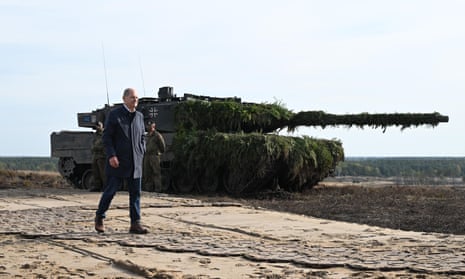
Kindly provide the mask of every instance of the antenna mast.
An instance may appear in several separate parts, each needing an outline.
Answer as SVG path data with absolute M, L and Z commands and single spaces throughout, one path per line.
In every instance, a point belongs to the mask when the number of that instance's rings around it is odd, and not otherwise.
M 108 84 L 107 79 L 107 77 L 106 62 L 105 57 L 104 46 L 102 42 L 102 50 L 103 62 L 105 78 L 106 91 L 107 95 L 107 104 L 110 105 L 109 98 Z
M 143 89 L 144 93 L 144 96 L 146 96 L 145 84 L 144 79 L 141 60 L 140 58 L 140 54 L 139 56 L 139 65 L 140 71 L 142 82 Z

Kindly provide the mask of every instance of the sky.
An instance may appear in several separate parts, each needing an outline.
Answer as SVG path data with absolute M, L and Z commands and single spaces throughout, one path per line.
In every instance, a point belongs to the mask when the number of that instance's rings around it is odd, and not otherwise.
M 107 92 L 110 103 L 120 103 L 123 88 L 136 87 L 140 97 L 155 97 L 159 87 L 172 86 L 177 96 L 189 93 L 219 97 L 236 96 L 247 102 L 271 103 L 280 102 L 292 111 L 320 110 L 330 113 L 425 113 L 438 112 L 449 117 L 449 121 L 433 128 L 426 126 L 404 129 L 391 127 L 386 130 L 366 128 L 324 128 L 301 127 L 292 135 L 341 140 L 346 156 L 465 156 L 465 112 L 463 108 L 465 87 L 465 1 L 459 0 L 350 0 L 239 0 L 229 1 L 207 0 L 174 0 L 170 1 L 148 0 L 123 1 L 119 0 L 85 0 L 75 1 L 53 0 L 0 0 L 0 93 L 3 100 L 0 104 L 1 129 L 0 156 L 50 156 L 50 136 L 52 132 L 66 130 L 87 130 L 77 126 L 77 112 L 88 112 L 102 107 L 107 101 Z

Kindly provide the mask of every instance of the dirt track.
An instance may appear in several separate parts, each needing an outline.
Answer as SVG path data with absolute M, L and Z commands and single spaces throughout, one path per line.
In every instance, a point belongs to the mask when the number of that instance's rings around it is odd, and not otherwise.
M 0 278 L 55 278 L 62 276 L 69 278 L 285 278 L 366 278 L 383 276 L 387 278 L 465 278 L 465 257 L 464 236 L 444 234 L 401 231 L 256 209 L 233 203 L 205 203 L 198 200 L 144 192 L 142 203 L 143 222 L 151 229 L 149 235 L 132 235 L 127 233 L 128 225 L 127 193 L 119 192 L 105 222 L 108 229 L 104 234 L 97 234 L 93 228 L 93 217 L 100 194 L 71 189 L 0 189 Z

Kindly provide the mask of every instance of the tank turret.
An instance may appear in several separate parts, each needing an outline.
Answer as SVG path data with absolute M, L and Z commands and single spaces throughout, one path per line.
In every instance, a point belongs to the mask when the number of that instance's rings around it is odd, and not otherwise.
M 143 113 L 146 123 L 155 121 L 158 129 L 165 139 L 167 150 L 162 156 L 161 162 L 164 190 L 179 193 L 209 193 L 223 191 L 233 195 L 279 188 L 289 191 L 300 191 L 312 187 L 332 173 L 338 163 L 345 159 L 341 141 L 321 139 L 307 136 L 296 137 L 279 135 L 277 131 L 284 129 L 293 131 L 300 126 L 333 126 L 385 128 L 396 125 L 402 129 L 424 125 L 436 126 L 442 122 L 448 122 L 448 117 L 436 112 L 431 113 L 353 114 L 331 114 L 320 111 L 303 111 L 294 113 L 278 103 L 253 103 L 243 102 L 239 97 L 221 98 L 190 94 L 178 98 L 173 92 L 173 87 L 161 87 L 157 97 L 140 97 L 137 109 Z M 64 131 L 51 133 L 52 157 L 60 157 L 58 168 L 61 174 L 78 188 L 90 188 L 92 182 L 90 145 L 94 136 L 94 132 L 77 132 Z M 79 127 L 94 128 L 98 122 L 103 122 L 110 109 L 121 104 L 115 104 L 87 113 L 78 113 L 78 123 Z

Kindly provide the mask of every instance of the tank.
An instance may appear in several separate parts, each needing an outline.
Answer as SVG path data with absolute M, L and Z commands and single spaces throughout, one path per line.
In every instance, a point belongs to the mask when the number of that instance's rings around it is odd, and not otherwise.
M 284 128 L 291 132 L 300 126 L 326 126 L 368 127 L 385 129 L 390 126 L 397 126 L 402 129 L 424 125 L 436 126 L 442 122 L 448 122 L 449 118 L 437 112 L 430 113 L 352 114 L 331 114 L 320 111 L 303 111 L 295 113 L 278 103 L 256 103 L 244 102 L 238 97 L 219 98 L 185 93 L 182 97 L 177 97 L 173 92 L 173 87 L 160 87 L 157 97 L 140 97 L 137 110 L 143 113 L 145 122 L 153 121 L 157 122 L 157 129 L 164 137 L 167 149 L 161 158 L 163 192 L 177 193 L 211 193 L 222 192 L 233 195 L 279 189 L 295 192 L 311 188 L 333 173 L 338 163 L 344 160 L 344 150 L 340 141 L 315 138 L 308 136 L 284 136 L 277 133 Z M 58 169 L 61 175 L 77 188 L 90 189 L 93 182 L 91 149 L 98 121 L 104 123 L 110 109 L 123 104 L 119 103 L 102 107 L 90 112 L 77 113 L 78 126 L 91 129 L 88 131 L 60 131 L 51 133 L 51 156 L 59 158 Z

